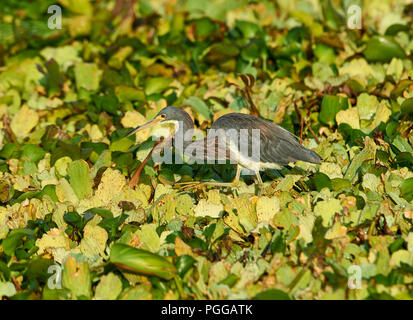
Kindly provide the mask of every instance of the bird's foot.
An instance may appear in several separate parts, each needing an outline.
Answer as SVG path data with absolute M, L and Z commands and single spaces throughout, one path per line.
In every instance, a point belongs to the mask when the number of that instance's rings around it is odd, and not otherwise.
M 257 183 L 254 184 L 255 190 L 255 194 L 258 196 L 262 196 L 264 192 L 263 187 L 261 184 Z
M 174 186 L 178 186 L 178 188 L 182 191 L 187 191 L 192 189 L 196 189 L 207 186 L 218 187 L 229 187 L 233 188 L 238 186 L 238 183 L 234 182 L 228 182 L 230 183 L 225 182 L 221 182 L 203 181 L 189 181 L 191 182 L 187 182 L 175 183 Z
M 199 181 L 190 181 L 186 182 L 180 182 L 176 183 L 172 186 L 177 187 L 182 191 L 186 191 L 199 188 L 203 186 L 203 182 Z

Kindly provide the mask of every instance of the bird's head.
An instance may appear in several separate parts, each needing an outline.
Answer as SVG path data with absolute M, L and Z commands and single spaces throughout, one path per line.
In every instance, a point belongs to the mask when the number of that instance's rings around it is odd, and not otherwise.
M 159 124 L 170 123 L 174 123 L 176 128 L 179 128 L 179 121 L 189 122 L 193 124 L 192 120 L 188 114 L 188 113 L 181 109 L 175 107 L 169 106 L 162 109 L 153 119 L 129 132 L 127 136 L 129 136 L 139 131 Z

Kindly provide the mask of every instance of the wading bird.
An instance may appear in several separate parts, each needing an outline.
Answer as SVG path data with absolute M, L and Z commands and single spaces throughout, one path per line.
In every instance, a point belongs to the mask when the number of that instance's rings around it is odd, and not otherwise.
M 188 153 L 196 160 L 206 160 L 229 159 L 237 163 L 237 170 L 234 181 L 230 183 L 208 181 L 202 182 L 185 182 L 179 184 L 192 187 L 196 185 L 230 186 L 237 186 L 242 168 L 250 169 L 255 173 L 259 186 L 263 184 L 259 171 L 269 168 L 274 169 L 280 169 L 280 167 L 299 160 L 317 164 L 321 162 L 320 156 L 313 151 L 301 145 L 293 134 L 281 127 L 273 123 L 251 115 L 239 113 L 230 113 L 222 116 L 215 121 L 205 138 L 194 141 L 190 139 L 185 140 L 180 144 L 174 143 L 176 148 L 188 155 L 187 149 L 192 150 Z M 169 106 L 162 109 L 153 119 L 129 132 L 127 137 L 139 131 L 159 124 L 170 123 L 175 124 L 175 131 L 171 138 L 179 136 L 184 137 L 188 131 L 191 138 L 194 127 L 194 123 L 189 114 L 181 109 Z M 251 153 L 257 145 L 259 151 L 251 158 Z M 224 134 L 224 144 L 218 143 Z

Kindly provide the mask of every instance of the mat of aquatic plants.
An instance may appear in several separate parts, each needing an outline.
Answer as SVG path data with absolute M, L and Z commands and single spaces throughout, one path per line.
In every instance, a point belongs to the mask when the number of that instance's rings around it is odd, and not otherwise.
M 408 0 L 334 1 L 300 0 L 258 1 L 236 0 L 130 1 L 84 0 L 32 1 L 8 0 L 0 4 L 0 299 L 413 299 L 413 60 L 413 5 Z M 236 170 L 232 164 L 158 164 L 148 155 L 155 143 L 150 130 L 125 138 L 127 131 L 151 119 L 166 105 L 184 108 L 204 133 L 218 117 L 230 112 L 253 113 L 294 133 L 303 145 L 322 156 L 321 165 L 298 162 L 282 169 L 262 172 L 264 187 L 259 191 L 252 175 L 243 175 L 237 188 L 204 187 L 183 191 L 173 186 L 173 182 L 197 180 L 232 181 Z

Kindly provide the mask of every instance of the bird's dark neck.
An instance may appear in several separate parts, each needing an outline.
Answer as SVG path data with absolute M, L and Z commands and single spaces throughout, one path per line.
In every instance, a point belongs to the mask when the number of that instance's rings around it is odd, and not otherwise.
M 183 148 L 182 152 L 191 142 L 192 144 L 192 138 L 193 134 L 194 124 L 190 116 L 186 113 L 184 114 L 183 115 L 183 119 L 177 120 L 177 122 L 175 125 L 176 130 L 174 136 L 175 143 L 175 147 L 179 149 Z

